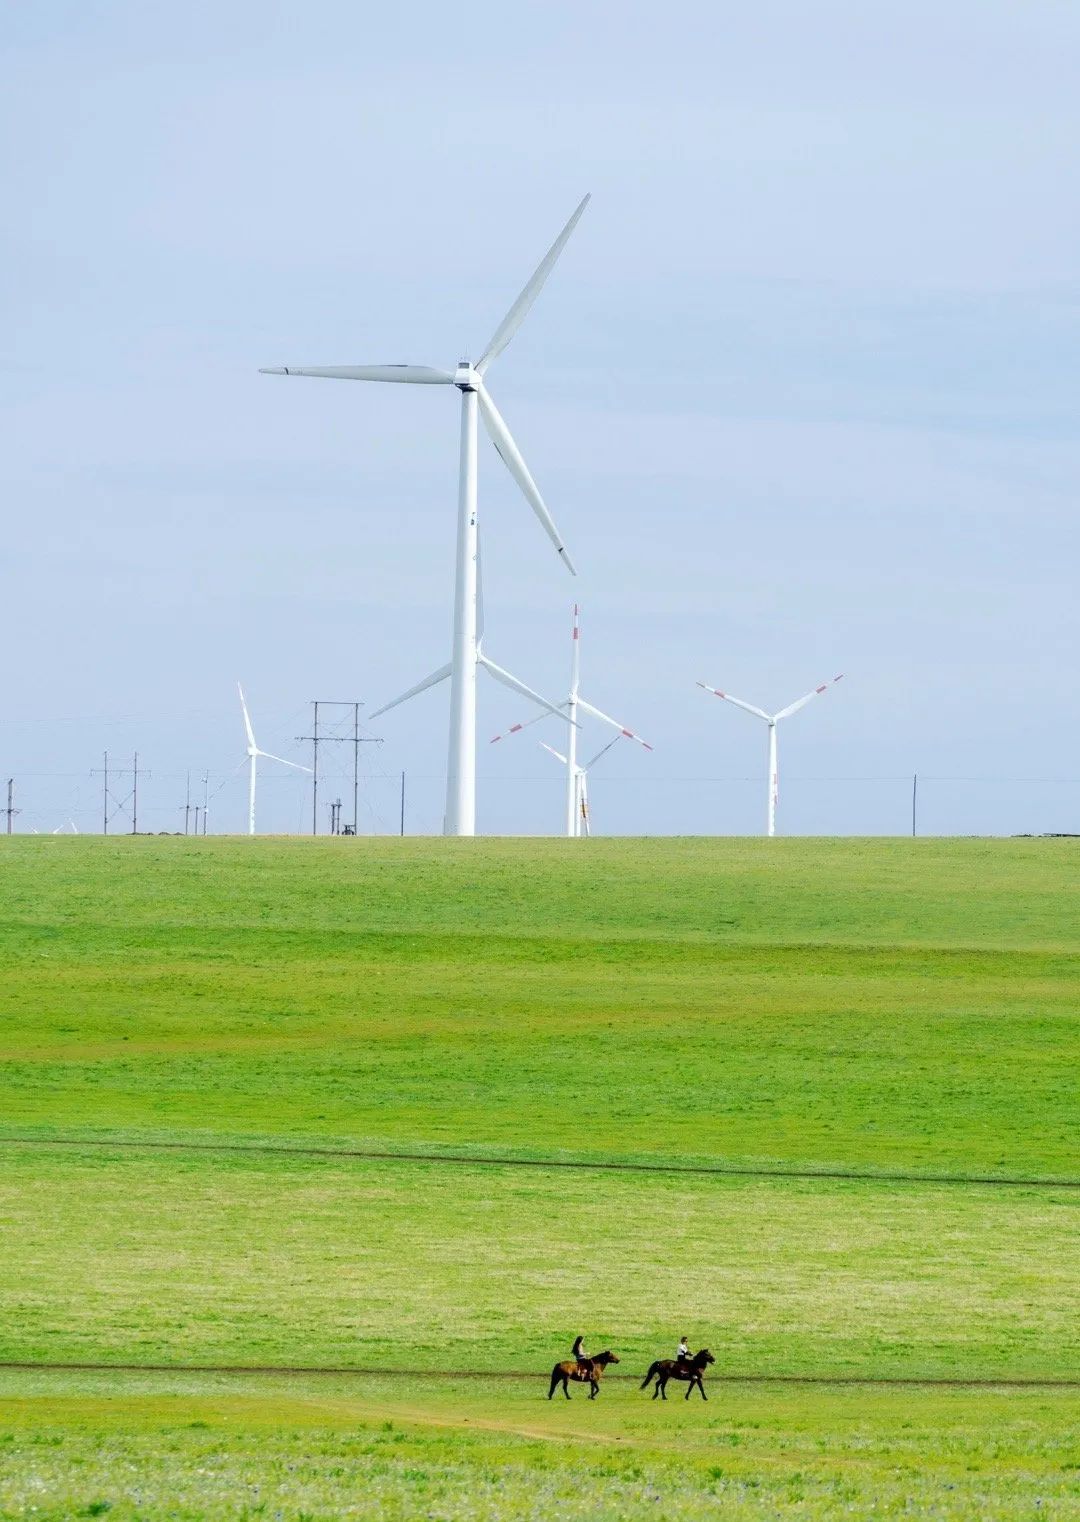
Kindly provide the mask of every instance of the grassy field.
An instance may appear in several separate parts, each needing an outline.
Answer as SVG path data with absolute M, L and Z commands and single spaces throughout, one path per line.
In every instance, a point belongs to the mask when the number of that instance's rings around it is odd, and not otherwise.
M 453 1522 L 499 1522 L 508 1518 L 712 1519 L 925 1517 L 1009 1522 L 1075 1516 L 1077 1505 L 1075 1398 L 1046 1392 L 874 1391 L 714 1388 L 709 1404 L 660 1403 L 612 1389 L 594 1404 L 537 1402 L 535 1387 L 511 1380 L 495 1389 L 452 1380 L 420 1390 L 415 1381 L 310 1379 L 138 1377 L 123 1387 L 84 1374 L 58 1394 L 56 1376 L 22 1376 L 13 1395 L 0 1377 L 0 1515 L 54 1522 L 104 1514 L 113 1522 L 254 1519 L 438 1518 Z
M 0 1516 L 234 1517 L 642 1515 L 758 1517 L 864 1515 L 1080 1516 L 1076 1389 L 1007 1389 L 1002 1381 L 1078 1379 L 1077 999 L 1080 965 L 1080 851 L 1074 841 L 298 841 L 14 839 L 0 843 L 0 1233 L 0 1362 L 128 1366 L 125 1372 L 0 1370 Z M 717 1353 L 712 1402 L 653 1406 L 630 1379 L 613 1380 L 597 1403 L 547 1404 L 544 1375 L 578 1329 L 622 1355 L 619 1373 L 637 1375 L 684 1330 Z M 406 1375 L 191 1374 L 193 1365 L 409 1369 Z M 738 1383 L 742 1376 L 924 1381 L 909 1387 Z M 543 1167 L 572 1161 L 658 1165 L 660 1172 Z M 691 1165 L 798 1177 L 678 1173 Z

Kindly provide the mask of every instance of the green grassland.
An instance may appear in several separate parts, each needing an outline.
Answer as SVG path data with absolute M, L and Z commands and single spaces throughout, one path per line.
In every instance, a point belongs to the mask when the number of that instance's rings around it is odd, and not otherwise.
M 294 841 L 13 838 L 0 849 L 0 1362 L 106 1365 L 118 1372 L 0 1370 L 0 1516 L 194 1517 L 523 1516 L 819 1517 L 849 1515 L 1080 1516 L 1076 1424 L 1078 1355 L 1077 1016 L 1080 957 L 1080 851 L 1074 841 Z M 578 1329 L 621 1353 L 620 1375 L 637 1375 L 685 1329 L 717 1354 L 711 1402 L 652 1404 L 629 1377 L 610 1381 L 598 1402 L 547 1403 L 545 1374 Z M 373 1368 L 380 1376 L 182 1373 L 183 1365 Z M 741 1379 L 923 1380 L 911 1386 L 753 1385 Z M 660 1171 L 555 1168 L 571 1161 L 657 1165 Z
M 1075 1400 L 1049 1392 L 879 1391 L 714 1388 L 709 1404 L 666 1404 L 608 1390 L 596 1403 L 537 1403 L 535 1387 L 513 1380 L 492 1388 L 448 1380 L 419 1391 L 415 1381 L 242 1378 L 140 1376 L 117 1394 L 114 1381 L 83 1375 L 58 1388 L 56 1376 L 21 1376 L 17 1390 L 0 1377 L 0 1516 L 55 1522 L 103 1514 L 112 1522 L 201 1522 L 207 1518 L 325 1522 L 340 1518 L 438 1518 L 450 1522 L 499 1522 L 508 1518 L 711 1519 L 925 1517 L 1006 1522 L 1075 1516 L 1079 1508 Z

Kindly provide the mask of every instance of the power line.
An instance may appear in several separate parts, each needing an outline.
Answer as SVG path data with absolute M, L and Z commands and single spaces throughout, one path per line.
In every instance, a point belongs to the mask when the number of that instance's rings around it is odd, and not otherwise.
M 318 764 L 320 744 L 343 743 L 353 745 L 353 767 L 352 771 L 353 805 L 352 834 L 358 834 L 359 764 L 359 747 L 363 744 L 383 744 L 382 738 L 361 736 L 359 730 L 359 709 L 364 704 L 359 700 L 313 700 L 313 731 L 311 735 L 296 736 L 298 742 L 312 743 L 312 835 L 318 834 L 318 816 L 317 807 L 319 776 Z M 352 733 L 344 735 L 320 732 L 319 723 L 319 708 L 352 709 Z M 340 800 L 331 805 L 331 834 L 340 833 Z
M 114 768 L 110 771 L 109 754 L 106 750 L 104 754 L 104 763 L 102 769 L 92 769 L 91 775 L 102 775 L 103 781 L 102 817 L 104 835 L 108 835 L 110 823 L 122 814 L 128 814 L 131 820 L 131 834 L 137 834 L 138 806 L 138 783 L 140 775 L 146 777 L 152 775 L 144 769 L 140 774 L 137 751 L 134 755 L 132 768 Z M 121 799 L 110 788 L 110 776 L 115 777 L 131 776 L 132 780 L 131 790 Z

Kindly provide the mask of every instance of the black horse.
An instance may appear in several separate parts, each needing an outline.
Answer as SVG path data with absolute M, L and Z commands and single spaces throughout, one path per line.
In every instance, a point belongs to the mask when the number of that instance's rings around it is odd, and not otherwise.
M 672 1379 L 688 1382 L 688 1388 L 684 1399 L 688 1399 L 694 1387 L 698 1388 L 703 1399 L 707 1399 L 702 1382 L 702 1376 L 706 1367 L 714 1363 L 715 1359 L 708 1349 L 702 1349 L 689 1360 L 662 1359 L 653 1362 L 640 1388 L 645 1390 L 655 1378 L 654 1399 L 659 1395 L 666 1400 L 666 1384 Z

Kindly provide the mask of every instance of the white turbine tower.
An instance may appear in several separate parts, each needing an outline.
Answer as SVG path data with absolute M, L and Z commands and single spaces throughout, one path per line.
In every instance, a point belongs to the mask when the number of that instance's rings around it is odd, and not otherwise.
M 249 792 L 248 833 L 253 836 L 256 832 L 256 796 L 257 758 L 261 757 L 273 760 L 299 771 L 310 772 L 310 768 L 290 761 L 263 750 L 257 745 L 243 691 L 238 680 L 237 686 L 241 704 L 247 740 L 247 752 L 249 772 Z
M 772 715 L 757 707 L 703 682 L 697 682 L 698 686 L 717 697 L 732 703 L 751 714 L 765 721 L 768 726 L 768 785 L 767 836 L 775 836 L 776 814 L 778 799 L 778 763 L 776 726 L 779 721 L 793 714 L 842 678 L 842 673 L 830 680 L 820 685 L 791 704 Z
M 558 706 L 558 713 L 568 721 L 567 755 L 563 756 L 545 744 L 543 748 L 560 757 L 567 769 L 566 810 L 566 833 L 569 838 L 582 834 L 582 799 L 588 793 L 583 775 L 615 741 L 610 742 L 582 769 L 577 762 L 577 739 L 580 726 L 578 715 L 581 710 L 617 730 L 620 736 L 632 740 L 650 751 L 654 748 L 638 735 L 584 699 L 580 693 L 580 638 L 579 607 L 574 605 L 572 621 L 572 649 L 570 691 L 567 699 Z M 542 713 L 535 719 L 513 725 L 510 729 L 494 737 L 490 743 L 494 743 L 531 725 L 547 715 Z
M 576 574 L 560 534 L 518 448 L 486 387 L 485 371 L 510 342 L 534 302 L 589 201 L 585 196 L 496 330 L 475 366 L 464 358 L 453 371 L 404 364 L 264 369 L 261 373 L 457 387 L 461 394 L 461 424 L 454 611 L 451 660 L 376 712 L 372 719 L 449 677 L 451 681 L 450 723 L 444 832 L 448 835 L 474 835 L 476 810 L 476 670 L 481 664 L 498 680 L 545 708 L 552 705 L 488 658 L 481 650 L 477 600 L 477 422 L 478 412 L 495 447 L 570 573 Z
M 566 767 L 573 765 L 572 782 L 574 805 L 574 828 L 568 831 L 571 836 L 587 837 L 591 836 L 591 818 L 587 780 L 589 771 L 601 757 L 617 743 L 620 736 L 610 739 L 584 766 L 570 762 L 569 758 L 542 741 L 538 743 Z

